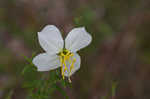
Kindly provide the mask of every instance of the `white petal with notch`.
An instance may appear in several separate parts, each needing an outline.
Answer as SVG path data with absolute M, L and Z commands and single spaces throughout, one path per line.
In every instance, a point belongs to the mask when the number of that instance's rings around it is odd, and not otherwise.
M 37 67 L 38 71 L 47 71 L 55 69 L 59 67 L 60 67 L 60 65 L 59 56 L 55 55 L 50 55 L 46 53 L 42 53 L 34 57 L 33 61 L 31 62 Z
M 75 28 L 71 30 L 65 40 L 65 48 L 71 51 L 71 52 L 75 52 L 87 46 L 91 43 L 92 39 L 91 35 L 86 31 L 84 27 L 80 27 L 82 28 Z
M 63 47 L 64 46 L 64 42 L 60 32 L 57 27 L 56 27 L 53 25 L 48 25 L 40 32 L 38 32 L 38 36 L 39 42 L 41 46 L 44 50 L 50 54 L 55 54 L 59 52 Z

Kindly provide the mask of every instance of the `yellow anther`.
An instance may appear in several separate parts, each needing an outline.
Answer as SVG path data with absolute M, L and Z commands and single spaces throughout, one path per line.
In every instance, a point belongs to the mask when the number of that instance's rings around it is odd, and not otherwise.
M 66 56 L 69 56 L 70 52 L 67 52 Z
M 72 53 L 68 50 L 62 50 L 59 55 L 60 57 L 60 61 L 61 65 L 60 63 L 61 71 L 61 73 L 63 80 L 64 78 L 66 70 L 67 72 L 69 74 L 68 77 L 69 75 L 68 80 L 71 84 L 71 82 L 70 75 L 74 67 L 74 62 L 75 64 L 76 60 L 75 58 L 73 59 L 74 54 Z M 67 64 L 65 63 L 69 62 L 69 64 Z M 69 68 L 70 66 L 70 70 Z M 67 65 L 68 65 L 68 66 L 67 67 Z
M 70 70 L 74 68 L 74 64 L 76 61 L 76 59 L 74 58 L 70 67 Z

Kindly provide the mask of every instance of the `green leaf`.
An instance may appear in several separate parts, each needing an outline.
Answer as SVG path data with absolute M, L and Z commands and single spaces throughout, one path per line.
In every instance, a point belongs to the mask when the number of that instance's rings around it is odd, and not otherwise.
M 117 89 L 118 82 L 112 82 L 112 96 L 115 96 L 116 92 L 116 87 Z
M 13 90 L 10 90 L 10 91 L 5 99 L 13 99 L 11 97 L 13 93 Z
M 64 99 L 69 99 L 69 98 L 64 90 L 60 87 L 56 85 L 57 86 L 55 86 L 58 91 L 62 93 L 61 94 L 66 98 Z

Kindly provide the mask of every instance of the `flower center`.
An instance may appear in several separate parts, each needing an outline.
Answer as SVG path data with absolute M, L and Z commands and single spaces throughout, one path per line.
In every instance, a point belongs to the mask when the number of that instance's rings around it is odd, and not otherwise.
M 65 73 L 67 73 L 69 82 L 71 83 L 71 81 L 70 76 L 72 71 L 74 67 L 74 63 L 76 62 L 76 59 L 72 57 L 75 55 L 68 50 L 64 49 L 58 54 L 59 56 L 59 57 L 61 65 L 60 64 L 61 68 L 61 73 L 63 80 L 65 77 L 64 78 Z

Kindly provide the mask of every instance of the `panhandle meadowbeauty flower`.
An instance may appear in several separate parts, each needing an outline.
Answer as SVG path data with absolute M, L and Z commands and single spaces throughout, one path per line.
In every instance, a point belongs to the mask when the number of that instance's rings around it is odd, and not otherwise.
M 63 78 L 68 77 L 69 82 L 71 82 L 70 77 L 73 74 L 77 71 L 80 67 L 81 60 L 79 55 L 76 52 L 90 44 L 90 43 L 92 40 L 92 39 L 91 35 L 87 32 L 86 31 L 84 27 L 79 28 L 75 28 L 71 30 L 65 40 L 63 40 L 63 39 L 60 32 L 57 27 L 56 27 L 53 25 L 48 25 L 40 32 L 38 32 L 38 39 L 41 46 L 45 51 L 45 53 L 42 53 L 36 56 L 33 60 L 33 64 L 37 67 L 38 71 L 47 71 L 55 69 L 59 67 L 61 68 L 61 74 Z

